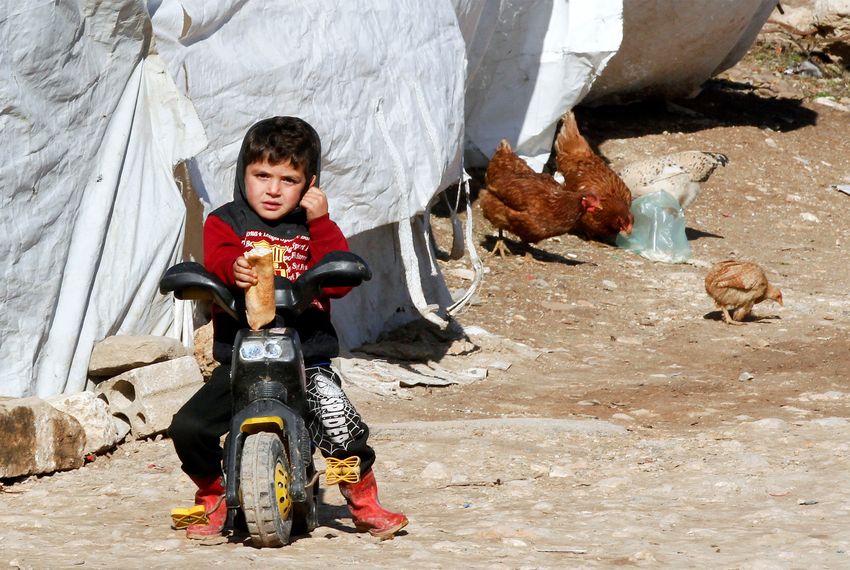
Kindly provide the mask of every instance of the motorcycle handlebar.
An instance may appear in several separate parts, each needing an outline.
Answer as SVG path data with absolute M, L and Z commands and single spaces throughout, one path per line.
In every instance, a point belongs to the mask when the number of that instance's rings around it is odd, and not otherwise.
M 338 251 L 329 253 L 314 266 L 297 278 L 294 282 L 284 278 L 275 278 L 275 302 L 277 308 L 293 316 L 297 316 L 313 303 L 321 294 L 322 288 L 335 287 L 354 287 L 372 278 L 371 270 L 362 258 L 351 252 Z M 173 266 L 166 271 L 160 281 L 160 293 L 165 294 L 171 292 L 179 299 L 188 299 L 212 301 L 236 320 L 241 320 L 235 297 L 220 279 L 196 262 L 185 262 Z

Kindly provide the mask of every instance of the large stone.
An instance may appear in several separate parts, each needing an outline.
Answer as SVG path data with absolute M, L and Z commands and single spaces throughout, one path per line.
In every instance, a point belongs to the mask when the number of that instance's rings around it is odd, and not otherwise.
M 164 432 L 170 424 L 174 413 L 203 385 L 203 379 L 197 363 L 192 355 L 134 369 L 99 384 L 95 389 L 95 394 L 106 402 L 110 414 L 128 426 L 134 440 Z
M 72 416 L 80 423 L 86 434 L 85 453 L 99 453 L 112 448 L 126 436 L 129 431 L 129 426 L 110 415 L 106 402 L 98 397 L 92 392 L 87 391 L 71 395 L 62 395 L 48 398 L 47 402 L 60 411 Z
M 174 338 L 158 336 L 137 336 L 119 335 L 106 338 L 95 345 L 91 355 L 88 372 L 90 377 L 112 377 L 132 369 L 185 356 L 187 351 L 180 341 Z
M 194 333 L 194 355 L 204 378 L 207 379 L 211 376 L 212 372 L 219 364 L 213 357 L 213 332 L 212 321 L 196 329 Z
M 0 478 L 49 473 L 60 470 L 76 469 L 83 464 L 86 435 L 80 423 L 73 417 L 58 410 L 42 399 L 34 397 L 16 399 L 0 400 Z
M 816 0 L 814 10 L 815 17 L 820 21 L 850 17 L 850 0 Z

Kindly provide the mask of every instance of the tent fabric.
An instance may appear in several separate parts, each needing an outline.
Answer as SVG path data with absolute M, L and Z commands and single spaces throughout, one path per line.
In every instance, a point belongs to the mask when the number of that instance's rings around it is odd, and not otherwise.
M 329 193 L 331 214 L 347 236 L 410 218 L 416 211 L 422 212 L 436 189 L 446 186 L 459 175 L 459 151 L 462 132 L 465 46 L 450 2 L 423 3 L 415 0 L 383 3 L 366 0 L 339 2 L 217 2 L 212 10 L 206 0 L 163 0 L 151 15 L 158 49 L 183 92 L 191 98 L 207 131 L 210 145 L 196 157 L 200 180 L 193 181 L 213 208 L 230 199 L 235 158 L 246 129 L 259 118 L 276 115 L 300 115 L 317 129 L 324 147 L 322 185 Z
M 0 99 L 7 102 L 0 116 L 4 139 L 1 145 L 0 178 L 3 182 L 0 222 L 4 236 L 0 257 L 5 273 L 0 289 L 0 356 L 5 364 L 0 375 L 0 396 L 52 395 L 83 390 L 93 341 L 118 332 L 173 332 L 174 312 L 172 303 L 156 295 L 156 271 L 177 258 L 181 241 L 182 200 L 175 187 L 170 165 L 176 155 L 191 156 L 206 144 L 198 122 L 196 144 L 187 144 L 186 134 L 177 135 L 191 118 L 191 106 L 178 104 L 175 90 L 163 91 L 172 80 L 143 59 L 150 39 L 147 13 L 136 1 L 92 4 L 87 11 L 74 2 L 19 4 L 9 8 L 0 26 L 5 48 L 0 59 Z M 166 120 L 154 125 L 152 112 L 172 106 L 182 128 L 173 128 Z
M 95 341 L 112 334 L 174 334 L 182 322 L 176 319 L 171 301 L 158 294 L 158 281 L 164 269 L 180 260 L 186 207 L 173 179 L 171 164 L 201 150 L 206 143 L 201 126 L 191 109 L 175 90 L 173 83 L 156 57 L 148 57 L 136 66 L 110 119 L 93 169 L 98 175 L 84 190 L 70 237 L 58 298 L 52 308 L 53 318 L 50 334 L 41 347 L 36 370 L 39 380 L 35 394 L 41 396 L 84 389 L 89 357 Z M 174 130 L 174 125 L 180 125 L 182 132 Z
M 0 224 L 4 230 L 0 258 L 5 274 L 0 286 L 0 396 L 46 396 L 83 390 L 92 344 L 112 334 L 164 334 L 191 341 L 191 308 L 157 293 L 157 281 L 165 269 L 182 258 L 186 227 L 186 208 L 172 170 L 183 159 L 206 212 L 229 200 L 235 159 L 244 132 L 256 119 L 279 114 L 301 115 L 318 129 L 324 147 L 322 187 L 330 194 L 331 214 L 373 269 L 374 279 L 333 305 L 342 344 L 352 347 L 420 314 L 442 314 L 452 302 L 439 271 L 427 232 L 429 203 L 462 175 L 462 165 L 482 165 L 503 136 L 528 157 L 547 152 L 558 116 L 606 84 L 614 93 L 634 86 L 612 63 L 635 34 L 633 5 L 652 5 L 642 0 L 437 0 L 433 1 L 315 0 L 284 2 L 272 0 L 59 0 L 51 3 L 11 3 L 0 22 L 4 48 L 0 55 L 0 122 L 5 136 L 0 143 Z M 713 18 L 711 61 L 700 60 L 694 81 L 734 62 L 767 17 L 766 0 L 723 0 L 724 10 L 735 10 L 737 20 Z M 628 60 L 628 69 L 646 72 L 642 85 L 658 81 L 656 56 Z M 676 31 L 677 42 L 703 33 L 699 26 Z M 713 17 L 711 5 L 689 4 L 695 11 Z M 670 0 L 653 4 L 685 6 Z
M 748 50 L 762 26 L 776 5 L 776 0 L 715 0 L 696 10 L 693 3 L 672 0 L 630 0 L 623 3 L 623 43 L 605 70 L 591 88 L 585 101 L 601 103 L 653 96 L 684 97 L 694 94 L 706 79 L 734 65 Z
M 582 99 L 618 49 L 622 40 L 622 0 L 599 0 L 592 2 L 540 0 L 504 0 L 488 3 L 472 38 L 465 111 L 466 129 L 466 160 L 471 167 L 484 165 L 502 138 L 507 138 L 519 155 L 534 156 L 549 152 L 555 127 L 560 115 Z

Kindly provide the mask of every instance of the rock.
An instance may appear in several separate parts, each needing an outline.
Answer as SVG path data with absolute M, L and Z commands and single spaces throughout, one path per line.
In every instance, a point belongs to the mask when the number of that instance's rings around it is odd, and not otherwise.
M 799 29 L 805 29 L 809 27 L 814 19 L 814 9 L 811 2 L 806 2 L 799 6 L 783 4 L 783 12 L 774 11 L 770 16 L 775 20 L 781 22 Z M 815 3 L 816 4 L 823 0 L 816 0 Z
M 800 213 L 800 217 L 803 221 L 815 223 L 819 223 L 820 222 L 819 218 L 815 215 L 811 213 L 807 212 Z
M 848 419 L 841 417 L 829 417 L 825 418 L 813 419 L 811 423 L 818 426 L 823 427 L 831 428 L 836 427 L 844 427 L 848 425 Z
M 548 514 L 552 514 L 557 512 L 556 508 L 551 502 L 545 501 L 541 501 L 532 506 L 532 512 L 539 513 Z
M 457 302 L 466 296 L 468 289 L 459 288 L 451 290 L 450 294 L 453 302 Z M 467 302 L 468 305 L 473 306 L 478 306 L 482 305 L 481 298 L 477 292 L 472 295 Z
M 125 437 L 129 429 L 124 427 L 125 423 L 116 421 L 114 417 L 109 414 L 106 402 L 96 396 L 91 392 L 83 392 L 71 395 L 61 395 L 48 398 L 47 402 L 58 410 L 74 417 L 81 425 L 85 433 L 86 438 L 84 453 L 99 453 L 112 448 Z
M 489 367 L 495 369 L 499 370 L 506 371 L 512 366 L 512 362 L 501 360 L 494 360 L 489 362 Z
M 658 562 L 652 552 L 646 551 L 639 551 L 629 557 L 629 561 L 634 563 L 645 562 Z
M 748 425 L 757 428 L 769 430 L 780 430 L 785 429 L 789 426 L 785 421 L 778 418 L 767 418 L 751 422 L 742 425 Z
M 658 523 L 659 527 L 664 530 L 670 530 L 676 527 L 681 521 L 681 516 L 672 513 L 663 516 Z
M 743 454 L 741 459 L 741 463 L 746 469 L 754 471 L 760 469 L 766 469 L 770 468 L 770 463 L 764 456 L 754 453 Z
M 430 462 L 423 470 L 420 474 L 420 477 L 427 479 L 438 480 L 448 480 L 451 478 L 448 470 L 446 466 L 439 462 Z
M 466 280 L 471 281 L 475 278 L 475 272 L 472 270 L 464 268 L 455 268 L 453 269 L 449 269 L 446 273 L 449 275 L 462 279 Z
M 850 394 L 839 391 L 833 391 L 835 390 L 821 393 L 808 393 L 801 394 L 799 400 L 802 401 L 832 401 L 846 399 Z
M 829 97 L 818 97 L 813 100 L 814 103 L 829 107 L 839 111 L 846 112 L 850 112 L 850 107 L 842 104 Z
M 621 487 L 630 483 L 629 479 L 625 477 L 610 477 L 601 480 L 597 482 L 597 487 L 604 489 L 615 489 Z
M 572 469 L 568 466 L 560 465 L 552 465 L 549 470 L 549 478 L 563 478 L 574 477 L 574 473 Z
M 645 409 L 635 409 L 630 412 L 630 415 L 634 416 L 643 417 L 647 417 L 653 416 L 657 415 L 655 414 L 649 410 Z
M 0 478 L 6 478 L 48 473 L 60 470 L 76 469 L 83 464 L 86 435 L 81 425 L 74 417 L 58 410 L 44 400 L 34 397 L 0 400 L 0 439 L 3 443 L 0 447 Z
M 450 344 L 446 350 L 446 354 L 454 356 L 458 356 L 471 353 L 477 350 L 478 348 L 475 344 L 465 339 L 457 339 Z
M 195 357 L 185 356 L 184 357 L 131 370 L 98 385 L 95 390 L 96 394 L 107 403 L 110 414 L 129 426 L 132 436 L 136 439 L 161 433 L 169 426 L 173 415 L 204 383 Z
M 89 364 L 89 376 L 97 378 L 104 378 L 111 377 L 136 368 L 163 361 L 181 357 L 187 354 L 186 349 L 179 340 L 167 337 L 155 336 L 137 336 L 119 335 L 106 338 L 94 346 Z
M 213 350 L 213 334 L 212 321 L 196 329 L 194 333 L 194 355 L 204 379 L 209 379 L 213 371 L 219 364 L 213 357 L 212 348 Z

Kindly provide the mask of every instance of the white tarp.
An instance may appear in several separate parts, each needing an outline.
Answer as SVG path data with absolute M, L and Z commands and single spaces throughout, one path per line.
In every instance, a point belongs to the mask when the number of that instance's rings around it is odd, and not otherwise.
M 776 6 L 776 0 L 716 0 L 698 4 L 678 0 L 625 0 L 623 4 L 623 44 L 592 88 L 586 100 L 599 102 L 651 95 L 681 97 L 693 94 L 706 79 L 734 65 L 748 50 L 762 26 Z
M 549 152 L 556 124 L 561 114 L 582 99 L 622 42 L 622 0 L 597 0 L 590 2 L 559 0 L 504 0 L 488 4 L 472 43 L 466 104 L 466 157 L 470 165 L 484 165 L 502 138 L 507 138 L 519 154 L 531 156 Z
M 4 236 L 0 258 L 5 273 L 0 289 L 3 306 L 0 312 L 0 359 L 4 363 L 0 377 L 0 396 L 49 395 L 83 390 L 92 342 L 109 334 L 153 332 L 163 334 L 175 331 L 172 304 L 158 294 L 156 281 L 163 267 L 179 259 L 182 240 L 183 203 L 172 176 L 171 163 L 200 151 L 205 143 L 200 123 L 192 120 L 191 106 L 181 103 L 170 79 L 152 60 L 142 60 L 149 37 L 146 12 L 136 1 L 94 3 L 84 10 L 74 2 L 9 4 L 0 25 L 4 48 L 0 54 L 0 99 L 5 107 L 0 111 L 2 203 L 0 222 Z
M 0 22 L 0 100 L 2 206 L 0 260 L 5 272 L 0 289 L 0 396 L 49 395 L 83 390 L 91 345 L 109 334 L 187 334 L 188 311 L 157 293 L 157 279 L 181 254 L 186 209 L 171 172 L 177 160 L 189 158 L 193 184 L 208 211 L 231 198 L 234 162 L 244 131 L 257 119 L 276 114 L 298 114 L 316 126 L 324 145 L 322 185 L 331 198 L 331 213 L 372 268 L 376 278 L 333 306 L 343 343 L 352 346 L 434 304 L 445 307 L 448 297 L 426 237 L 428 205 L 436 193 L 459 178 L 464 147 L 468 164 L 483 162 L 503 136 L 529 155 L 547 151 L 558 115 L 584 98 L 623 42 L 622 0 L 436 0 L 432 2 L 356 0 L 217 0 L 59 0 L 50 3 L 6 2 Z M 714 27 L 712 42 L 727 46 L 716 50 L 714 70 L 747 33 Z M 749 31 L 761 27 L 756 14 L 747 24 Z M 745 0 L 737 3 L 760 7 L 764 0 Z
M 323 146 L 322 184 L 330 193 L 331 214 L 348 236 L 410 218 L 414 213 L 423 211 L 436 190 L 458 178 L 463 115 L 464 45 L 452 7 L 448 2 L 395 1 L 387 4 L 368 1 L 282 2 L 183 0 L 163 0 L 152 13 L 158 49 L 181 90 L 190 97 L 207 131 L 210 145 L 196 158 L 200 179 L 194 181 L 214 207 L 232 199 L 235 159 L 245 132 L 257 119 L 275 115 L 297 115 L 310 122 L 319 133 Z

